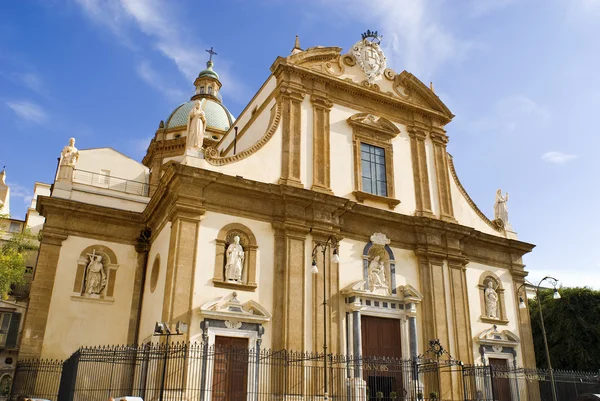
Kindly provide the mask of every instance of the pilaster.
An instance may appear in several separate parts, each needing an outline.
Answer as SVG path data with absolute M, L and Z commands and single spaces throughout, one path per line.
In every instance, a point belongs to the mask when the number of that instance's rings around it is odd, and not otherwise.
M 411 146 L 411 152 L 415 192 L 416 206 L 415 215 L 420 216 L 435 217 L 432 211 L 431 198 L 425 146 L 425 140 L 427 136 L 427 132 L 414 126 L 408 128 Z
M 191 320 L 192 301 L 197 254 L 197 248 L 201 217 L 204 213 L 204 209 L 190 210 L 189 206 L 174 204 L 170 214 L 171 230 L 169 247 L 170 251 L 168 257 L 162 315 L 162 320 L 171 324 L 180 321 L 190 324 Z M 185 336 L 185 340 L 188 340 L 189 332 Z
M 325 96 L 312 94 L 311 99 L 313 107 L 313 172 L 312 176 L 313 180 L 311 189 L 318 192 L 332 194 L 330 186 L 330 113 L 333 103 Z
M 448 139 L 443 130 L 438 129 L 431 132 L 430 137 L 432 141 L 434 150 L 434 160 L 436 172 L 438 193 L 440 209 L 440 219 L 447 221 L 456 222 L 453 213 L 452 196 L 451 198 L 448 159 L 446 148 Z
M 275 230 L 275 253 L 274 258 L 275 276 L 278 284 L 273 286 L 273 293 L 272 339 L 273 349 L 284 349 L 298 351 L 305 351 L 305 334 L 306 330 L 305 309 L 306 267 L 307 263 L 305 255 L 306 237 L 309 231 L 306 227 L 277 222 L 272 224 Z
M 43 342 L 45 334 L 51 300 L 62 242 L 67 238 L 67 235 L 59 232 L 55 232 L 49 229 L 42 230 L 42 239 L 40 245 L 37 263 L 33 281 L 31 285 L 31 295 L 23 327 L 23 333 L 20 348 L 19 355 L 20 359 L 39 358 L 42 356 L 43 348 Z
M 303 187 L 301 180 L 301 107 L 302 101 L 305 95 L 300 84 L 293 82 L 289 82 L 280 86 L 280 92 L 278 100 L 282 105 L 282 169 L 279 183 L 299 187 Z
M 473 352 L 472 333 L 471 328 L 466 279 L 466 261 L 450 259 L 448 260 L 451 300 L 452 306 L 455 346 L 455 353 L 454 357 L 466 364 L 473 364 Z

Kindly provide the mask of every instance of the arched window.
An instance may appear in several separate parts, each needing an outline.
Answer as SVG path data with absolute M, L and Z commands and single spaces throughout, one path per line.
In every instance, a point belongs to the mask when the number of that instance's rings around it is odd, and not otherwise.
M 481 309 L 481 316 L 480 318 L 482 322 L 497 324 L 508 324 L 505 303 L 504 289 L 501 280 L 495 274 L 490 271 L 485 271 L 480 277 L 478 285 L 480 295 Z
M 253 291 L 257 287 L 256 278 L 256 251 L 258 247 L 255 236 L 250 229 L 243 225 L 238 223 L 233 223 L 227 225 L 220 230 L 216 240 L 216 248 L 215 267 L 213 283 L 216 287 L 234 288 L 242 290 Z

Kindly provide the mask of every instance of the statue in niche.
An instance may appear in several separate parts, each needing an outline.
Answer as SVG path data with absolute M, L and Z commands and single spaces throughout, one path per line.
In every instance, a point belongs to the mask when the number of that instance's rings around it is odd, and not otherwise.
M 376 255 L 370 263 L 369 266 L 369 282 L 371 290 L 374 292 L 378 290 L 383 290 L 386 294 L 389 287 L 388 287 L 386 278 L 385 273 L 385 265 L 383 261 L 379 255 Z
M 508 224 L 508 211 L 507 207 L 508 197 L 508 191 L 503 198 L 501 189 L 498 189 L 496 193 L 496 198 L 494 207 L 494 211 L 495 219 L 503 222 L 505 226 Z
M 199 101 L 195 101 L 194 105 L 190 112 L 188 117 L 187 128 L 187 136 L 186 149 L 192 149 L 197 150 L 201 149 L 203 145 L 204 133 L 206 126 L 206 119 L 204 111 L 201 108 L 201 104 Z
M 487 287 L 484 292 L 485 303 L 486 311 L 486 315 L 491 318 L 497 318 L 498 300 L 498 295 L 494 287 L 494 283 L 490 280 L 487 285 Z
M 225 274 L 226 280 L 233 282 L 238 282 L 238 283 L 242 281 L 243 262 L 245 256 L 243 247 L 240 244 L 240 237 L 236 235 L 233 242 L 227 247 L 226 254 L 226 258 L 227 260 L 225 268 Z
M 79 153 L 77 148 L 75 146 L 75 139 L 70 137 L 69 145 L 65 146 L 61 152 L 61 156 L 59 164 L 59 169 L 58 173 L 57 180 L 72 182 L 73 178 L 73 171 L 79 157 Z
M 86 269 L 85 289 L 85 293 L 89 295 L 99 295 L 104 288 L 106 284 L 106 275 L 102 261 L 102 255 L 96 255 L 94 250 L 92 254 L 88 254 L 90 261 Z

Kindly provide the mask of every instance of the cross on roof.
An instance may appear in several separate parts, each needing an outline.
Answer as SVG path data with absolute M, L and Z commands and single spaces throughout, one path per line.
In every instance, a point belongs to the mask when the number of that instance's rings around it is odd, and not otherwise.
M 212 61 L 212 57 L 213 55 L 217 55 L 218 54 L 214 51 L 212 45 L 211 48 L 208 50 L 204 50 L 210 54 L 209 61 Z

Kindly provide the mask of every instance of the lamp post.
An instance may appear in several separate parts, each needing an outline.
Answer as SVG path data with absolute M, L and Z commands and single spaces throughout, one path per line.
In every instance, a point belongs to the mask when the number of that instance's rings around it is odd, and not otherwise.
M 541 285 L 544 281 L 548 281 L 553 286 L 554 290 L 553 299 L 560 299 L 561 297 L 556 287 L 558 283 L 558 280 L 550 276 L 546 276 L 535 285 L 524 279 L 524 283 L 519 286 L 517 290 L 517 295 L 523 287 L 529 287 L 534 288 L 538 304 L 541 323 L 543 337 L 547 362 L 550 374 L 552 395 L 553 401 L 557 401 L 557 397 L 553 369 L 552 367 L 544 321 L 541 304 L 540 293 Z M 523 309 L 527 308 L 523 296 L 519 295 L 519 308 Z
M 187 331 L 187 323 L 179 321 L 176 324 L 176 332 L 172 333 L 167 323 L 165 322 L 156 322 L 155 328 L 153 336 L 166 337 L 166 342 L 164 358 L 161 379 L 161 383 L 159 395 L 159 401 L 163 401 L 164 395 L 165 380 L 166 376 L 166 371 L 168 356 L 170 337 L 173 336 L 184 335 Z
M 331 263 L 339 263 L 339 242 L 335 236 L 331 236 L 324 242 L 317 242 L 314 247 L 312 253 L 312 257 L 311 274 L 318 274 L 317 260 L 317 252 L 321 249 L 323 257 L 323 328 L 324 335 L 323 344 L 324 366 L 324 401 L 328 400 L 328 371 L 327 356 L 328 358 L 327 349 L 327 305 L 326 288 L 327 284 L 326 279 L 326 259 L 327 249 L 333 247 L 333 255 L 331 259 Z

